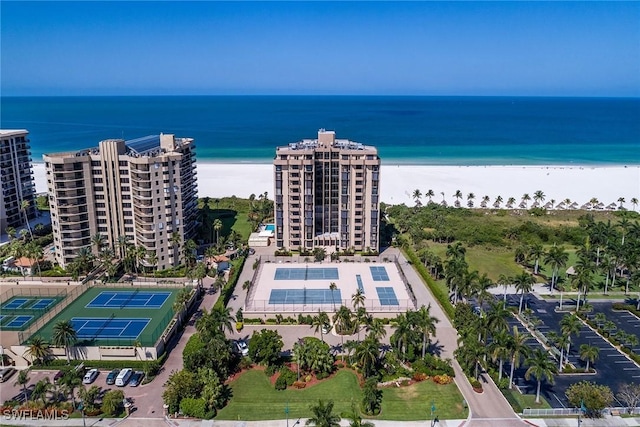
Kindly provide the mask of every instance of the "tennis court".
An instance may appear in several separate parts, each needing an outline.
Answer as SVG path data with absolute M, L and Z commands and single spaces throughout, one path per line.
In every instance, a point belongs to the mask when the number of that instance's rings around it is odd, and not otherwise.
M 120 318 L 110 317 L 108 318 L 72 318 L 71 321 L 79 339 L 106 339 L 110 338 L 127 339 L 137 339 L 151 320 L 150 318 Z
M 0 310 L 44 310 L 48 308 L 53 305 L 56 300 L 55 298 L 24 297 L 15 297 L 8 301 L 0 307 Z
M 269 304 L 331 304 L 342 300 L 340 289 L 333 290 L 327 289 L 306 289 L 275 289 L 271 290 L 269 301 Z
M 277 267 L 275 273 L 274 280 L 339 280 L 338 268 L 321 268 L 313 267 L 289 268 Z
M 127 346 L 132 345 L 134 340 L 139 340 L 143 346 L 151 346 L 155 344 L 162 334 L 174 315 L 173 305 L 179 289 L 169 288 L 160 288 L 102 287 L 96 286 L 88 289 L 48 322 L 33 335 L 45 337 L 53 336 L 53 328 L 60 320 L 71 320 L 78 336 L 80 345 L 95 346 Z
M 3 316 L 0 321 L 5 321 L 6 323 L 2 325 L 2 329 L 22 329 L 29 323 L 33 320 L 34 316 L 28 315 L 20 315 L 16 316 Z
M 171 295 L 171 292 L 153 292 L 131 291 L 103 291 L 93 299 L 90 303 L 85 306 L 87 308 L 132 308 L 157 309 L 161 308 Z
M 387 306 L 394 305 L 396 306 L 400 304 L 392 287 L 376 287 L 376 291 L 381 305 Z

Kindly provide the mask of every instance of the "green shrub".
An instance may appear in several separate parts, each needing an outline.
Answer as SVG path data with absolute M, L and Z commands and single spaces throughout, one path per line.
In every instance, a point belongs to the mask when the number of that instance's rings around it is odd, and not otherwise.
M 285 378 L 282 375 L 278 377 L 275 382 L 275 389 L 278 390 L 285 390 L 287 387 L 287 382 Z
M 427 270 L 417 257 L 413 249 L 407 247 L 403 249 L 409 261 L 418 272 L 422 278 L 427 284 L 432 293 L 436 298 L 441 307 L 450 320 L 454 318 L 454 309 L 449 300 L 447 293 L 440 288 L 435 282 Z
M 265 369 L 265 375 L 267 375 L 269 377 L 273 376 L 276 372 L 278 370 L 278 366 L 276 365 L 268 365 Z
M 239 321 L 237 321 L 235 326 L 237 331 L 239 332 L 242 331 L 243 327 L 244 327 L 243 322 Z
M 151 364 L 157 365 L 158 369 L 165 362 L 166 355 L 163 355 L 157 360 L 142 361 L 138 360 L 129 361 L 113 360 L 71 360 L 69 365 L 74 366 L 82 364 L 93 368 L 106 369 L 116 369 L 131 368 L 135 370 L 142 370 L 146 372 Z M 48 370 L 52 368 L 63 367 L 67 366 L 67 362 L 66 359 L 53 359 L 42 365 L 34 365 L 30 368 L 33 370 Z
M 124 406 L 123 404 L 124 394 L 122 390 L 108 390 L 105 394 L 102 400 L 102 404 L 101 408 L 102 412 L 108 415 L 116 416 L 123 412 Z
M 183 398 L 180 403 L 180 410 L 187 416 L 204 419 L 207 414 L 205 401 L 201 398 Z
M 283 378 L 286 383 L 287 386 L 291 386 L 297 379 L 297 374 L 290 369 L 286 367 L 282 367 L 280 370 L 280 374 L 279 378 Z

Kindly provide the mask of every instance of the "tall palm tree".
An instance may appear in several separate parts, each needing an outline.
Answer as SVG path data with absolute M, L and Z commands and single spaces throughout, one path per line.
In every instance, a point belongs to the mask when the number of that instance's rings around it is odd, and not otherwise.
M 22 389 L 25 403 L 27 400 L 27 390 L 26 386 L 29 382 L 30 380 L 29 373 L 29 369 L 25 369 L 27 370 L 20 370 L 18 374 L 18 376 L 14 384 L 14 386 L 20 386 Z
M 31 359 L 32 364 L 43 363 L 50 355 L 50 351 L 49 346 L 42 337 L 38 336 L 33 336 L 29 341 L 28 347 L 25 352 Z
M 456 200 L 455 205 L 458 206 L 460 205 L 460 200 L 463 196 L 462 192 L 460 190 L 456 190 L 454 196 Z
M 415 313 L 415 326 L 419 329 L 422 334 L 422 358 L 425 358 L 426 350 L 430 344 L 429 336 L 435 336 L 436 332 L 436 325 L 440 320 L 436 317 L 430 315 L 431 303 L 427 306 L 422 305 Z
M 326 402 L 320 399 L 317 405 L 309 406 L 313 416 L 306 421 L 305 425 L 321 427 L 340 427 L 341 417 L 333 414 L 334 403 L 332 399 Z
M 425 194 L 425 196 L 429 198 L 429 204 L 432 203 L 432 196 L 433 198 L 435 194 L 433 190 L 431 189 L 429 189 Z
M 210 313 L 215 321 L 219 326 L 221 332 L 224 332 L 225 329 L 232 333 L 233 333 L 233 325 L 235 322 L 235 317 L 231 314 L 232 308 L 219 305 L 213 307 Z
M 544 202 L 545 198 L 545 195 L 543 191 L 539 190 L 538 190 L 534 192 L 534 194 L 533 198 L 535 201 L 536 202 L 540 204 L 540 203 Z
M 512 338 L 506 329 L 500 331 L 493 334 L 493 338 L 491 342 L 488 347 L 489 353 L 494 363 L 497 359 L 499 362 L 499 373 L 498 382 L 500 382 L 502 378 L 503 374 L 503 368 L 504 360 L 510 356 L 511 352 L 511 342 Z
M 491 198 L 487 195 L 485 195 L 482 197 L 481 206 L 482 208 L 486 208 L 488 203 L 489 203 L 490 199 Z
M 25 224 L 27 226 L 28 232 L 29 235 L 31 240 L 33 240 L 33 235 L 30 224 L 29 225 L 29 220 L 27 212 L 31 205 L 29 201 L 27 200 L 22 200 L 22 201 L 20 205 L 20 209 L 24 216 Z
M 377 318 L 373 318 L 370 323 L 366 324 L 365 329 L 367 333 L 376 338 L 374 339 L 380 340 L 386 336 L 386 329 L 382 319 Z
M 624 208 L 623 205 L 626 201 L 624 197 L 619 197 L 617 200 L 617 201 L 619 204 L 619 209 L 622 210 Z
M 586 372 L 589 372 L 590 364 L 595 362 L 599 356 L 599 347 L 588 344 L 582 344 L 580 347 L 580 359 L 586 362 Z
M 173 246 L 174 250 L 173 259 L 174 257 L 174 266 L 179 264 L 179 247 L 182 242 L 182 239 L 180 233 L 176 231 L 173 231 L 169 240 L 170 244 Z
M 550 286 L 550 290 L 553 291 L 558 277 L 558 273 L 560 268 L 565 266 L 568 260 L 568 254 L 565 250 L 563 246 L 558 247 L 554 245 L 554 246 L 550 248 L 545 257 L 544 261 L 552 267 L 552 278 Z
M 522 201 L 524 204 L 526 209 L 528 203 L 531 199 L 530 195 L 528 193 L 524 193 L 522 197 Z
M 420 190 L 419 189 L 415 189 L 413 192 L 412 197 L 415 201 L 416 207 L 422 206 L 421 205 L 421 200 L 422 194 Z
M 411 319 L 411 310 L 406 313 L 399 313 L 393 321 L 392 328 L 395 329 L 394 335 L 396 336 L 397 340 L 398 351 L 403 355 L 403 361 L 406 356 L 407 346 L 409 342 L 410 338 L 413 333 L 413 325 Z
M 380 344 L 373 335 L 368 335 L 363 342 L 356 346 L 355 353 L 355 359 L 362 371 L 365 378 L 367 378 L 375 372 L 380 353 Z
M 71 321 L 69 320 L 61 320 L 55 324 L 53 328 L 52 343 L 56 346 L 65 348 L 65 353 L 67 358 L 67 362 L 70 363 L 70 348 L 75 345 L 78 340 L 76 332 Z
M 100 254 L 105 244 L 106 237 L 99 233 L 97 233 L 91 237 L 91 242 L 96 248 L 96 254 Z
M 545 255 L 544 247 L 540 244 L 533 244 L 529 249 L 529 257 L 534 260 L 534 269 L 533 273 L 534 275 L 538 275 L 539 267 L 539 262 L 541 258 Z
M 354 294 L 352 296 L 352 304 L 354 308 L 354 310 L 357 310 L 359 306 L 360 307 L 364 307 L 365 300 L 366 298 L 363 292 L 358 288 Z
M 569 337 L 569 341 L 567 344 L 566 358 L 568 362 L 568 359 L 570 350 L 571 342 L 572 335 L 579 336 L 582 325 L 582 321 L 574 314 L 567 314 L 560 320 L 561 333 L 566 335 Z
M 639 203 L 638 198 L 634 197 L 630 200 L 631 203 L 634 207 L 634 211 L 635 211 Z
M 341 305 L 337 312 L 333 315 L 333 321 L 336 329 L 336 333 L 340 334 L 341 338 L 341 346 L 344 347 L 344 335 L 348 333 L 352 333 L 351 329 L 353 316 L 351 311 L 347 306 Z M 344 361 L 344 357 L 342 354 L 342 361 Z
M 501 204 L 503 201 L 503 199 L 501 195 L 498 195 L 495 200 L 494 203 L 494 207 L 499 208 Z
M 518 314 L 521 314 L 523 305 L 524 295 L 526 293 L 528 294 L 532 290 L 535 283 L 535 278 L 530 274 L 524 271 L 522 273 L 514 277 L 514 284 L 517 292 L 521 294 Z
M 323 333 L 323 331 L 326 325 L 329 325 L 330 321 L 329 317 L 325 311 L 318 310 L 318 315 L 313 317 L 311 327 L 315 327 L 315 332 L 317 333 L 319 331 L 321 335 L 321 339 L 324 343 Z
M 541 382 L 546 379 L 550 384 L 554 384 L 555 380 L 554 376 L 557 374 L 557 369 L 554 363 L 548 358 L 548 354 L 544 351 L 540 349 L 536 349 L 530 357 L 525 362 L 529 367 L 525 373 L 525 379 L 530 380 L 531 376 L 535 377 L 537 382 L 537 389 L 535 402 L 540 404 L 540 396 Z
M 216 218 L 213 222 L 213 229 L 215 230 L 216 234 L 216 245 L 220 246 L 219 245 L 219 232 L 223 227 L 222 221 L 220 219 Z
M 467 205 L 470 209 L 471 208 L 474 206 L 473 200 L 475 199 L 475 194 L 473 193 L 469 193 L 467 196 Z
M 334 291 L 337 290 L 337 286 L 335 282 L 331 282 L 329 285 L 330 293 L 331 295 L 334 312 L 336 312 L 336 309 L 334 297 Z
M 514 203 L 515 205 L 516 199 L 513 197 L 509 197 L 507 201 L 507 205 L 506 205 L 509 209 L 513 208 Z

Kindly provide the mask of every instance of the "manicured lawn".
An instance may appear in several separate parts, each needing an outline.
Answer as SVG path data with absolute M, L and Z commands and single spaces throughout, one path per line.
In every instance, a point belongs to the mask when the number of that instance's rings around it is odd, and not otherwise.
M 276 391 L 263 371 L 252 370 L 245 373 L 232 383 L 233 396 L 229 404 L 218 413 L 217 419 L 241 420 L 254 420 L 285 419 L 285 409 L 288 403 L 290 420 L 312 415 L 308 407 L 317 403 L 319 399 L 335 401 L 334 413 L 339 414 L 350 411 L 351 402 L 359 403 L 362 394 L 356 375 L 349 371 L 341 370 L 332 378 L 306 389 L 299 390 L 291 389 Z M 435 404 L 440 418 L 463 418 L 467 415 L 462 410 L 462 397 L 454 384 L 439 386 L 429 381 L 425 381 L 408 387 L 384 390 L 382 414 L 377 419 L 408 420 L 425 419 L 431 404 L 431 399 L 435 399 Z
M 506 389 L 508 390 L 501 390 L 509 402 L 516 412 L 522 412 L 522 410 L 526 408 L 541 409 L 547 409 L 552 408 L 543 396 L 540 396 L 540 403 L 535 403 L 535 395 L 531 394 L 520 394 L 517 390 L 513 389 L 512 390 Z
M 378 419 L 389 419 L 407 421 L 429 419 L 432 401 L 436 408 L 435 414 L 441 419 L 465 419 L 469 413 L 463 406 L 463 397 L 454 383 L 446 385 L 438 385 L 431 381 L 423 381 L 407 387 L 391 388 L 386 388 L 383 392 L 382 411 Z

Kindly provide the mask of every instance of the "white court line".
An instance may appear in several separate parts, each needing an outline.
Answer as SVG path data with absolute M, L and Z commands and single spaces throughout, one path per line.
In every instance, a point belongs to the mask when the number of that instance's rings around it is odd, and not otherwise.
M 132 322 L 133 321 L 129 321 L 125 327 L 121 329 L 121 331 L 119 335 L 118 336 L 118 337 L 122 336 L 122 335 L 126 329 Z

